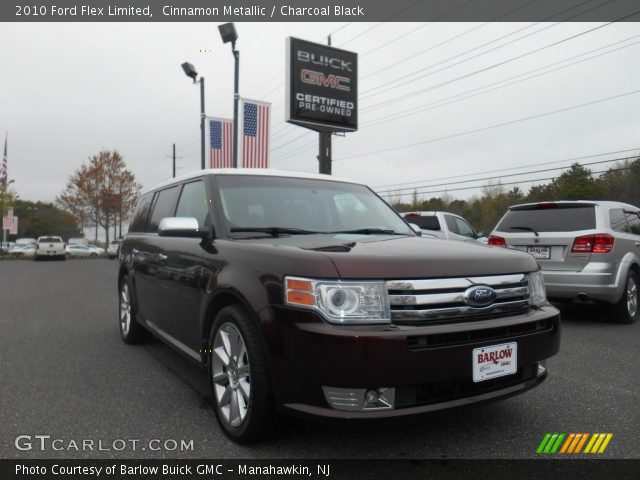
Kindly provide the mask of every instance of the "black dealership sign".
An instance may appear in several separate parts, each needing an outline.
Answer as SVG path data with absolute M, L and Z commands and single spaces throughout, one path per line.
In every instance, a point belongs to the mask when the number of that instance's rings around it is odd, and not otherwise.
M 287 40 L 287 65 L 286 120 L 291 123 L 319 131 L 357 131 L 357 54 L 325 45 L 290 37 Z

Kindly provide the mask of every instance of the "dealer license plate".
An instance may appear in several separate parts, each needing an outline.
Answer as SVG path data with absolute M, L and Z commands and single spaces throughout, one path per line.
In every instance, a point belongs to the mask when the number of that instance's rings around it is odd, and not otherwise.
M 536 246 L 529 246 L 531 247 L 527 247 L 527 252 L 532 255 L 535 259 L 550 259 L 550 247 Z
M 472 355 L 473 377 L 473 382 L 479 382 L 499 377 L 516 373 L 517 369 L 517 342 L 512 342 L 503 344 L 483 347 L 474 349 Z

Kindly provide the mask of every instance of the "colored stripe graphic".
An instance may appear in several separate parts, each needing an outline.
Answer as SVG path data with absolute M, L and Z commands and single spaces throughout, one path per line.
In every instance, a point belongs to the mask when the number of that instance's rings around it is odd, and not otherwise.
M 602 454 L 606 449 L 613 436 L 613 433 L 567 433 L 551 432 L 545 434 L 536 451 L 539 454 L 578 454 L 582 453 L 591 454 Z M 586 442 L 586 447 L 583 449 Z

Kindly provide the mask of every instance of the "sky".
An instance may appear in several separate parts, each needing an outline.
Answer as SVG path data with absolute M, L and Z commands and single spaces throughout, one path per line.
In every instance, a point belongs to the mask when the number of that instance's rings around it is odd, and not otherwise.
M 285 38 L 291 36 L 324 43 L 331 33 L 332 45 L 359 53 L 359 130 L 333 139 L 333 175 L 363 181 L 392 200 L 417 188 L 424 198 L 446 194 L 461 199 L 479 193 L 478 187 L 498 179 L 461 183 L 470 179 L 502 176 L 503 184 L 556 176 L 561 170 L 518 176 L 506 175 L 570 165 L 572 159 L 585 156 L 584 163 L 640 154 L 640 23 L 236 23 L 240 56 L 240 96 L 272 102 L 271 167 L 317 173 L 318 133 L 284 123 Z M 0 25 L 0 134 L 8 133 L 9 177 L 21 199 L 52 202 L 63 189 L 70 174 L 102 149 L 117 149 L 140 182 L 147 188 L 170 178 L 172 143 L 176 142 L 178 174 L 190 173 L 200 167 L 199 87 L 183 74 L 180 64 L 189 60 L 206 80 L 206 111 L 209 116 L 233 117 L 233 59 L 230 46 L 222 43 L 215 23 L 5 23 Z M 613 164 L 602 163 L 588 167 L 597 172 Z M 532 182 L 519 184 L 526 191 Z

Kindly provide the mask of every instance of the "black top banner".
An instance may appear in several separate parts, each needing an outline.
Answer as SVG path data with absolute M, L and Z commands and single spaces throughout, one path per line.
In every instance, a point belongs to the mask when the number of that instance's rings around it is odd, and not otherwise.
M 477 21 L 553 21 L 597 22 L 604 21 L 640 21 L 640 3 L 636 0 L 394 0 L 250 0 L 246 1 L 228 0 L 59 0 L 54 3 L 37 0 L 18 0 L 14 2 L 0 2 L 0 21 L 7 22 L 246 22 L 366 22 L 395 21 L 399 22 L 434 21 L 456 22 Z

